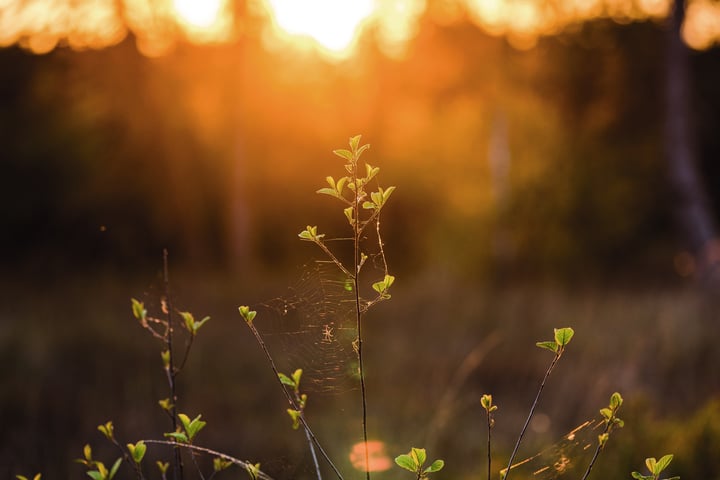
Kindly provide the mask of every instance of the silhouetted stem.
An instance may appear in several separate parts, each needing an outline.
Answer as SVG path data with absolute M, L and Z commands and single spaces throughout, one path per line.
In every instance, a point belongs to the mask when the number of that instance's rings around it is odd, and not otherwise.
M 161 440 L 142 440 L 146 444 L 151 444 L 168 445 L 177 448 L 185 448 L 194 451 L 206 453 L 230 462 L 246 469 L 246 470 L 253 466 L 247 462 L 238 459 L 229 455 L 210 449 L 189 444 L 177 443 L 177 442 Z M 272 480 L 274 479 L 261 471 L 257 472 L 257 473 L 257 478 L 263 480 Z
M 358 371 L 360 380 L 362 407 L 362 424 L 365 464 L 366 480 L 370 480 L 370 472 L 367 427 L 367 399 L 364 375 L 363 354 L 362 319 L 362 309 L 359 288 L 359 272 L 361 259 L 360 244 L 360 239 L 362 232 L 360 225 L 360 198 L 362 191 L 358 186 L 357 167 L 357 158 L 353 159 L 352 180 L 356 187 L 355 198 L 353 204 L 354 211 L 353 218 L 355 219 L 353 224 L 354 238 L 354 273 L 353 278 L 355 298 L 355 304 L 357 340 Z
M 558 347 L 560 348 L 553 359 L 543 378 L 527 418 L 517 440 L 512 453 L 510 457 L 504 479 L 506 480 L 510 473 L 511 467 L 525 433 L 537 406 L 539 402 L 539 399 L 543 390 L 547 379 L 557 363 L 562 354 L 562 347 Z
M 487 415 L 487 429 L 488 427 L 487 436 L 487 480 L 491 480 L 491 434 L 492 426 L 491 413 L 488 411 L 486 411 Z
M 165 305 L 168 331 L 166 344 L 169 355 L 169 364 L 167 370 L 167 376 L 169 384 L 171 397 L 171 414 L 173 431 L 177 431 L 177 411 L 176 407 L 177 401 L 175 376 L 176 372 L 174 367 L 173 352 L 173 336 L 172 313 L 172 306 L 170 294 L 168 259 L 168 249 L 163 249 L 163 275 L 165 295 Z M 173 476 L 174 480 L 181 480 L 183 477 L 182 463 L 180 454 L 180 450 L 176 447 L 174 451 L 174 461 Z
M 280 373 L 276 366 L 274 361 L 264 341 L 255 327 L 252 323 L 246 321 L 246 323 L 255 337 L 258 343 L 261 347 L 275 375 L 276 380 L 280 383 L 281 388 L 293 410 L 300 412 L 298 418 L 305 431 L 307 436 L 311 438 L 321 455 L 327 462 L 339 479 L 343 480 L 343 477 L 337 468 L 323 448 L 305 420 L 304 414 L 297 404 L 280 379 Z

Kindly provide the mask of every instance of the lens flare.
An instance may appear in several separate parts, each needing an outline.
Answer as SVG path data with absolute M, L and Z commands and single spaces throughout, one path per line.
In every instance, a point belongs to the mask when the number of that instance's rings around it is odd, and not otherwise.
M 379 472 L 389 470 L 392 466 L 392 462 L 385 451 L 385 445 L 383 441 L 371 440 L 366 443 L 362 442 L 357 443 L 353 446 L 349 456 L 350 461 L 354 468 L 361 471 Z M 365 455 L 366 447 L 367 449 L 368 463 L 366 468 Z

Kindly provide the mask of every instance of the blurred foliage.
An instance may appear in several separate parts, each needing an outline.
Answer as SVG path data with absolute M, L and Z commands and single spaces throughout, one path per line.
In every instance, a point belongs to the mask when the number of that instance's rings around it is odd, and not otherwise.
M 419 270 L 432 264 L 497 281 L 518 276 L 580 278 L 624 275 L 657 278 L 656 274 L 672 274 L 672 257 L 676 252 L 662 149 L 662 80 L 664 30 L 653 22 L 619 25 L 606 19 L 588 22 L 558 36 L 545 38 L 533 50 L 515 51 L 501 38 L 490 37 L 468 22 L 442 26 L 427 18 L 404 60 L 388 60 L 367 39 L 353 59 L 337 65 L 291 51 L 268 52 L 250 35 L 238 44 L 212 47 L 183 47 L 165 57 L 150 59 L 138 55 L 130 39 L 104 51 L 72 52 L 60 49 L 43 56 L 32 56 L 12 47 L 0 50 L 1 78 L 0 140 L 3 144 L 0 213 L 7 233 L 1 240 L 2 259 L 20 270 L 59 269 L 106 264 L 125 269 L 143 264 L 168 245 L 178 260 L 233 269 L 240 263 L 271 267 L 299 261 L 283 240 L 305 223 L 304 213 L 320 204 L 303 194 L 319 172 L 332 170 L 331 146 L 353 133 L 363 133 L 385 166 L 383 175 L 400 186 L 395 205 L 388 213 L 388 243 L 404 253 L 400 266 Z M 716 50 L 693 54 L 697 104 L 695 108 L 704 178 L 717 204 L 717 169 L 713 162 L 720 97 L 713 86 L 720 71 Z

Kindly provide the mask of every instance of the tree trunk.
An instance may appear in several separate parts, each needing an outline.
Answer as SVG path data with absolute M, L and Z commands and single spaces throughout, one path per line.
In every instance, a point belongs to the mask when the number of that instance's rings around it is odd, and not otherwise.
M 689 61 L 688 50 L 681 38 L 681 29 L 685 14 L 685 0 L 675 0 L 673 12 L 670 17 L 671 27 L 668 31 L 668 38 L 666 68 L 666 122 L 665 127 L 666 157 L 670 184 L 674 194 L 674 212 L 681 239 L 684 245 L 695 258 L 695 273 L 699 279 L 706 280 L 710 279 L 719 262 L 716 254 L 717 248 L 714 243 L 715 229 L 711 211 L 701 180 L 698 175 L 696 152 L 691 126 L 690 109 L 691 98 L 689 75 Z

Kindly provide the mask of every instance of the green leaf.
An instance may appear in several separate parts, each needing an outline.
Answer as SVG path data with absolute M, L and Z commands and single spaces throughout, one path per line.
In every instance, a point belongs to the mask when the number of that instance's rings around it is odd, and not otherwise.
M 282 373 L 278 373 L 278 377 L 282 384 L 290 387 L 294 389 L 296 387 L 296 383 L 289 377 L 286 375 Z
M 354 224 L 353 216 L 354 214 L 354 207 L 351 206 L 346 208 L 343 211 L 351 226 L 352 225 Z
M 195 321 L 193 315 L 189 312 L 179 312 L 184 322 L 184 326 L 188 332 L 193 332 L 194 328 Z
M 317 190 L 315 193 L 328 195 L 334 197 L 338 198 L 338 194 L 336 190 L 329 188 L 325 187 Z
M 427 457 L 425 448 L 417 448 L 413 447 L 411 450 L 411 455 L 416 461 L 417 466 L 418 468 L 422 467 L 425 462 Z
M 395 458 L 395 463 L 402 468 L 414 473 L 417 471 L 418 466 L 416 466 L 415 460 L 408 454 L 401 454 Z
M 259 476 L 260 470 L 260 463 L 254 464 L 249 463 L 251 462 L 246 462 L 246 470 L 251 480 L 257 480 Z
M 600 413 L 606 421 L 609 421 L 613 416 L 613 412 L 611 409 L 607 408 L 602 408 L 600 411 Z
M 208 321 L 210 320 L 210 317 L 208 315 L 201 320 L 197 322 L 195 322 L 192 334 L 196 334 L 199 329 Z
M 184 421 L 183 424 L 190 440 L 194 439 L 194 438 L 199 432 L 201 430 L 206 426 L 207 422 L 201 420 L 201 415 L 199 415 L 196 417 L 186 425 Z M 180 417 L 181 414 L 177 416 Z
M 128 443 L 127 447 L 133 460 L 139 464 L 142 460 L 146 452 L 147 447 L 141 439 L 136 444 Z
M 170 350 L 165 350 L 161 352 L 161 358 L 163 363 L 163 367 L 167 369 L 169 368 L 170 364 Z
M 303 370 L 301 369 L 297 369 L 292 373 L 292 378 L 294 382 L 296 387 L 299 387 L 300 383 L 300 380 L 302 376 Z
M 188 438 L 185 433 L 181 432 L 172 432 L 168 433 L 164 433 L 164 437 L 171 438 L 179 442 L 184 443 L 188 443 Z
M 671 454 L 667 454 L 669 455 L 665 455 L 658 460 L 656 466 L 657 471 L 652 471 L 657 475 L 658 475 L 667 468 L 673 459 L 673 455 Z
M 247 306 L 240 306 L 238 309 L 240 314 L 245 320 L 248 324 L 252 324 L 253 321 L 257 313 L 256 311 L 251 311 L 249 307 Z
M 156 461 L 156 464 L 158 468 L 163 475 L 168 471 L 169 467 L 169 462 L 166 462 Z
M 147 325 L 146 319 L 147 315 L 147 311 L 144 306 L 144 303 L 139 301 L 135 298 L 131 298 L 132 307 L 132 311 L 135 318 L 139 320 L 143 325 Z
M 377 167 L 372 167 L 370 164 L 366 163 L 366 176 L 364 180 L 369 181 L 373 178 L 379 173 L 380 169 Z
M 333 150 L 333 153 L 338 156 L 348 161 L 352 161 L 353 159 L 353 155 L 351 151 L 344 149 L 336 149 L 338 150 Z
M 365 209 L 376 209 L 377 207 L 378 206 L 374 203 L 369 201 L 365 201 L 364 203 L 363 201 L 362 208 Z
M 219 472 L 228 468 L 232 465 L 232 462 L 219 457 L 215 457 L 214 459 L 213 457 L 213 469 L 215 472 Z
M 558 346 L 557 343 L 548 341 L 544 341 L 542 342 L 538 342 L 537 341 L 536 346 L 540 348 L 549 350 L 553 352 L 553 353 L 557 353 Z
M 88 462 L 92 462 L 92 452 L 90 444 L 86 444 L 83 449 L 83 451 L 84 459 Z
M 98 471 L 89 471 L 85 473 L 94 480 L 106 480 L 106 478 L 103 474 Z
M 370 146 L 369 144 L 365 144 L 358 149 L 357 150 L 356 154 L 358 158 L 368 149 L 370 148 Z
M 555 340 L 558 345 L 564 347 L 569 343 L 572 338 L 574 334 L 574 330 L 569 327 L 564 327 L 566 328 L 554 329 L 555 335 Z
M 293 422 L 292 429 L 296 430 L 299 428 L 300 424 L 300 419 L 301 413 L 299 410 L 291 409 L 287 409 L 286 411 L 291 418 Z
M 97 427 L 100 432 L 109 440 L 113 440 L 114 436 L 114 429 L 112 421 L 109 421 L 104 424 Z
M 609 438 L 609 434 L 608 433 L 604 433 L 599 435 L 598 436 L 598 441 L 600 448 L 603 448 L 607 442 Z
M 170 411 L 173 405 L 171 403 L 169 398 L 164 398 L 166 399 L 159 400 L 158 403 L 162 409 L 166 411 Z
M 357 135 L 350 138 L 349 143 L 350 146 L 352 151 L 357 151 L 358 147 L 361 137 L 361 135 Z
M 122 460 L 122 458 L 118 458 L 112 466 L 108 476 L 107 479 L 110 480 L 114 477 L 118 470 L 121 464 Z
M 433 473 L 441 470 L 444 466 L 444 461 L 440 459 L 434 461 L 431 465 L 424 470 L 423 473 Z
M 616 392 L 614 392 L 611 396 L 609 405 L 611 409 L 616 410 L 622 405 L 623 401 L 623 399 L 620 393 Z
M 655 467 L 656 469 L 657 462 L 655 458 L 653 457 L 648 457 L 650 458 L 646 458 L 645 463 L 648 469 L 651 473 L 656 474 Z
M 337 150 L 333 150 L 333 153 L 338 156 L 338 157 L 343 158 L 349 162 L 352 162 L 353 156 L 352 157 L 352 152 L 350 150 L 346 150 L 343 148 L 341 148 Z
M 383 193 L 383 204 L 385 204 L 390 196 L 392 194 L 396 187 L 395 186 L 391 186 L 384 190 Z
M 640 472 L 635 471 L 631 473 L 631 476 L 637 480 L 652 480 L 653 477 L 651 476 L 646 476 L 641 474 Z

